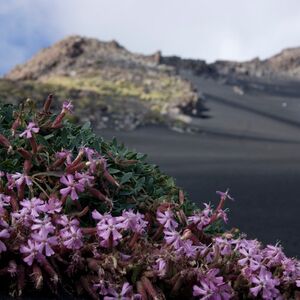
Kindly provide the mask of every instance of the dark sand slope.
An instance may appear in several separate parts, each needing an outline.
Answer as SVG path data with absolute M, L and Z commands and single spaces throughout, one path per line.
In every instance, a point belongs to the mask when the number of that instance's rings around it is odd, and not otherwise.
M 228 204 L 230 208 L 230 225 L 238 227 L 250 237 L 256 237 L 266 243 L 275 243 L 280 240 L 289 255 L 300 256 L 300 238 L 299 234 L 300 222 L 300 96 L 297 100 L 297 93 L 289 94 L 289 83 L 282 90 L 282 95 L 272 92 L 279 87 L 268 87 L 270 91 L 248 88 L 245 95 L 238 95 L 233 92 L 232 86 L 224 85 L 211 80 L 200 78 L 193 78 L 194 82 L 205 95 L 209 119 L 196 119 L 191 122 L 203 132 L 194 134 L 181 134 L 157 127 L 143 128 L 133 132 L 102 131 L 101 134 L 108 138 L 116 136 L 130 147 L 149 154 L 149 161 L 161 166 L 162 170 L 176 178 L 178 185 L 182 186 L 196 203 L 209 202 L 216 203 L 218 199 L 215 190 L 224 190 L 229 187 L 236 201 Z
M 244 95 L 240 95 L 234 92 L 234 86 L 230 85 L 226 85 L 214 80 L 186 75 L 198 89 L 202 91 L 206 99 L 206 106 L 209 110 L 207 115 L 211 117 L 204 122 L 200 119 L 193 119 L 193 123 L 207 132 L 215 132 L 220 134 L 261 139 L 268 139 L 282 141 L 300 141 L 300 83 L 289 82 L 274 84 L 272 90 L 272 85 L 261 80 L 256 82 L 238 82 L 238 87 L 244 91 Z

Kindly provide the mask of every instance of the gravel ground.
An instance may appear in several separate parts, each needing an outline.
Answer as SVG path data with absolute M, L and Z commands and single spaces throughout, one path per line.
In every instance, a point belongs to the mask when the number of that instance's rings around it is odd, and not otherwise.
M 182 186 L 188 193 L 191 199 L 199 204 L 203 202 L 211 202 L 215 204 L 218 199 L 214 191 L 229 188 L 236 201 L 228 204 L 230 210 L 230 226 L 238 227 L 250 237 L 256 237 L 265 243 L 275 243 L 280 240 L 288 255 L 300 257 L 300 240 L 299 236 L 300 222 L 299 214 L 300 208 L 300 102 L 297 98 L 300 91 L 293 83 L 277 86 L 268 85 L 268 90 L 264 90 L 264 83 L 260 83 L 261 87 L 248 89 L 244 95 L 237 95 L 230 86 L 208 79 L 193 77 L 194 83 L 203 93 L 206 99 L 205 105 L 209 109 L 207 113 L 210 118 L 192 120 L 194 126 L 198 128 L 200 132 L 192 134 L 173 132 L 165 128 L 152 126 L 138 129 L 131 132 L 124 132 L 105 130 L 98 133 L 107 138 L 115 136 L 129 147 L 148 154 L 148 160 L 160 166 L 162 170 L 176 178 L 178 185 Z M 289 89 L 294 92 L 289 94 Z

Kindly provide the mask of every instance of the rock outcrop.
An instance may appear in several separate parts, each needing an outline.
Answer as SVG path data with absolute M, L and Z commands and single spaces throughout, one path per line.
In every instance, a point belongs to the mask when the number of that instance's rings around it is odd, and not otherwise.
M 166 57 L 162 57 L 161 62 L 168 65 L 175 67 L 177 71 L 185 69 L 186 70 L 191 70 L 196 75 L 216 77 L 242 77 L 246 76 L 273 79 L 271 78 L 300 80 L 300 47 L 296 48 L 292 48 L 286 49 L 275 55 L 267 59 L 263 60 L 256 58 L 249 61 L 243 62 L 220 60 L 210 64 L 206 63 L 204 60 L 184 59 L 174 56 Z

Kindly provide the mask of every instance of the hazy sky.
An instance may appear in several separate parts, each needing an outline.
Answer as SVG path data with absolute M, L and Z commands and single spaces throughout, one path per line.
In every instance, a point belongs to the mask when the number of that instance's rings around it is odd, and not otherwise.
M 18 63 L 22 63 L 33 55 L 39 50 L 68 35 L 77 34 L 98 38 L 104 40 L 116 39 L 124 46 L 131 51 L 149 54 L 159 49 L 166 55 L 174 54 L 186 57 L 205 59 L 210 62 L 219 59 L 247 60 L 257 56 L 265 58 L 277 52 L 286 47 L 300 46 L 300 0 L 179 0 L 36 0 L 0 0 L 0 74 L 4 73 Z

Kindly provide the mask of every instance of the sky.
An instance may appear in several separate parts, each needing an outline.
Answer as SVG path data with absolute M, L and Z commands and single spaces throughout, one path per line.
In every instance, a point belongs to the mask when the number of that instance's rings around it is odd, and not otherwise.
M 114 39 L 131 51 L 141 53 L 150 54 L 160 49 L 164 55 L 177 55 L 188 58 L 204 59 L 210 63 L 218 59 L 245 61 L 255 57 L 266 58 L 280 51 L 284 48 L 300 46 L 300 0 L 253 0 L 249 1 L 233 0 L 103 0 L 0 0 L 0 76 L 16 65 L 25 62 L 42 48 L 47 47 L 66 36 L 76 34 L 100 39 L 106 41 Z

